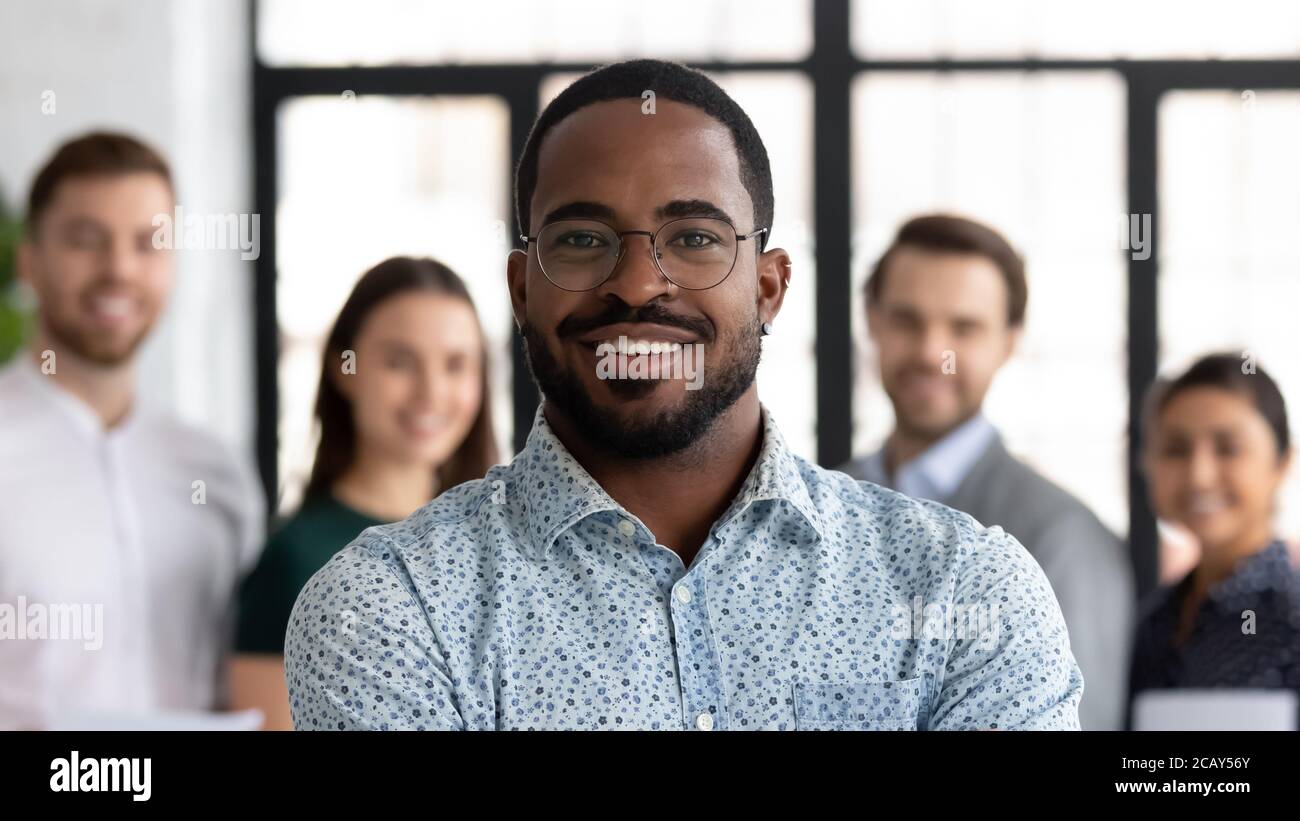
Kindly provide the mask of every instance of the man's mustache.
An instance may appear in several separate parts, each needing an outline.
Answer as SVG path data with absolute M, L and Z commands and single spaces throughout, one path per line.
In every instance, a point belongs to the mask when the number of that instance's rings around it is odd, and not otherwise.
M 650 303 L 635 309 L 625 304 L 612 304 L 604 311 L 596 316 L 585 318 L 570 316 L 561 321 L 556 329 L 557 337 L 566 338 L 618 323 L 649 323 L 681 328 L 690 332 L 707 342 L 713 341 L 715 333 L 712 323 L 705 319 L 681 316 L 656 303 Z
M 922 363 L 910 363 L 897 367 L 893 370 L 893 374 L 896 379 L 911 377 L 926 377 L 939 376 L 943 375 L 943 371 L 941 367 L 931 365 Z

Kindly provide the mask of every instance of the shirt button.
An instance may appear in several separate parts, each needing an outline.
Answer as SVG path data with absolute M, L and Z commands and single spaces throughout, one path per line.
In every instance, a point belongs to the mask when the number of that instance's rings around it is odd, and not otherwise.
M 618 529 L 623 536 L 631 538 L 635 533 L 635 526 L 629 521 L 625 520 L 621 520 L 618 524 Z
M 699 730 L 704 731 L 709 731 L 713 729 L 714 723 L 712 715 L 707 712 L 697 715 L 696 724 Z
M 686 604 L 690 602 L 692 597 L 689 589 L 684 585 L 680 585 L 676 587 L 675 595 L 679 602 Z

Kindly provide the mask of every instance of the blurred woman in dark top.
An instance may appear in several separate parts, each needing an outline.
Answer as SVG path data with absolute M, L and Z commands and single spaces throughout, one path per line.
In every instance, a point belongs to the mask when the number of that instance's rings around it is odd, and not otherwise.
M 404 519 L 443 490 L 483 475 L 498 460 L 490 417 L 488 357 L 477 315 L 465 284 L 453 271 L 435 260 L 398 257 L 384 261 L 365 273 L 354 287 L 332 329 L 324 351 L 315 412 L 320 426 L 320 440 L 301 508 L 274 533 L 241 591 L 235 657 L 231 666 L 231 698 L 235 709 L 259 708 L 267 715 L 267 729 L 291 729 L 283 665 L 283 640 L 295 598 L 312 575 L 367 527 Z
M 1235 353 L 1206 356 L 1175 380 L 1156 387 L 1148 402 L 1145 463 L 1150 495 L 1158 518 L 1184 526 L 1200 543 L 1201 557 L 1196 567 L 1177 584 L 1156 592 L 1142 607 L 1131 670 L 1131 696 L 1148 689 L 1193 688 L 1300 688 L 1300 579 L 1283 542 L 1274 533 L 1276 499 L 1292 458 L 1285 402 L 1272 378 Z

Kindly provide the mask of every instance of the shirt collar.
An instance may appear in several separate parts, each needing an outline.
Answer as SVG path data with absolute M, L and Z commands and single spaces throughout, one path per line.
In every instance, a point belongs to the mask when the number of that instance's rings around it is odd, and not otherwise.
M 976 413 L 973 417 L 955 428 L 919 455 L 898 468 L 891 480 L 886 471 L 883 448 L 870 456 L 864 465 L 870 480 L 890 486 L 910 496 L 942 501 L 951 497 L 997 435 L 995 427 L 980 413 Z
M 30 351 L 24 349 L 16 354 L 14 366 L 22 381 L 37 401 L 53 407 L 56 412 L 69 421 L 80 434 L 87 438 L 97 439 L 127 429 L 137 415 L 134 406 L 120 424 L 106 431 L 102 420 L 92 407 L 76 396 L 59 385 L 53 376 L 43 373 L 31 356 Z
M 516 460 L 522 460 L 523 492 L 527 514 L 527 525 L 533 546 L 543 557 L 547 555 L 561 533 L 588 516 L 604 511 L 614 511 L 635 521 L 589 474 L 558 439 L 539 405 L 526 443 Z M 718 522 L 723 525 L 740 515 L 750 504 L 762 501 L 786 502 L 815 541 L 822 539 L 823 523 L 802 476 L 799 459 L 789 450 L 769 411 L 762 407 L 763 442 L 758 459 L 737 496 Z

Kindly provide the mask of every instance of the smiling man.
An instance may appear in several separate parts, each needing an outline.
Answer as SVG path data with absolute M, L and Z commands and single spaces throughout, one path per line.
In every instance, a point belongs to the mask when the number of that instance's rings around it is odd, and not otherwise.
M 771 175 L 763 142 L 745 112 L 705 75 L 668 62 L 636 61 L 604 67 L 575 82 L 544 110 L 529 137 L 515 177 L 522 250 L 512 253 L 506 273 L 513 307 L 543 399 L 526 446 L 511 463 L 446 493 L 402 523 L 369 529 L 311 579 L 296 603 L 287 638 L 286 671 L 295 726 L 300 729 L 820 729 L 1075 728 L 1082 684 L 1052 592 L 1036 564 L 1011 537 L 940 505 L 918 501 L 807 463 L 788 451 L 754 384 L 763 335 L 776 323 L 790 273 L 788 254 L 766 245 L 774 214 Z M 613 347 L 629 375 L 697 344 L 704 353 L 702 381 L 694 388 L 672 367 L 667 378 L 611 378 L 600 360 Z
M 213 709 L 219 702 L 219 667 L 227 647 L 231 602 L 238 576 L 254 560 L 261 541 L 263 501 L 254 477 L 219 441 L 142 402 L 137 387 L 137 353 L 162 314 L 175 277 L 172 251 L 155 246 L 156 219 L 175 207 L 171 173 L 164 159 L 152 148 L 125 134 L 90 133 L 65 142 L 37 174 L 31 188 L 24 237 L 18 248 L 17 270 L 39 300 L 31 341 L 0 373 L 0 607 L 25 600 L 53 611 L 97 613 L 96 641 L 7 637 L 0 615 L 0 729 L 78 725 L 157 711 Z

